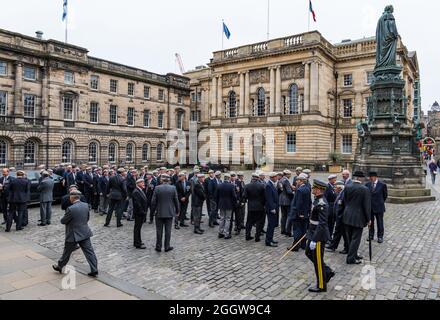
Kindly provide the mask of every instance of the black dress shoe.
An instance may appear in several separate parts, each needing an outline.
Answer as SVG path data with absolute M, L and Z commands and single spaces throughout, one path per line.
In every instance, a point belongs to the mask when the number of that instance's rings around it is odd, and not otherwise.
M 380 244 L 384 242 L 383 238 L 379 238 L 378 241 L 379 245 Z
M 271 247 L 278 247 L 278 245 L 272 242 L 273 243 L 266 243 L 266 246 Z
M 264 230 L 260 231 L 263 233 L 261 234 L 266 234 L 266 231 Z
M 123 227 L 123 224 L 119 224 L 118 226 L 117 224 L 117 228 L 119 228 Z
M 219 223 L 218 222 L 214 222 L 213 225 L 215 226 L 219 226 Z
M 345 250 L 339 252 L 340 254 L 344 254 L 344 255 L 348 254 L 348 250 L 347 250 L 343 249 Z
M 109 224 L 105 224 L 104 227 L 110 227 Z
M 225 236 L 225 238 L 223 239 L 227 240 L 232 239 L 232 237 L 230 234 L 229 236 Z
M 22 231 L 24 229 L 22 228 L 17 228 L 16 231 Z
M 255 242 L 257 243 L 262 241 L 261 240 L 260 238 L 255 238 Z
M 43 227 L 47 225 L 45 224 L 40 223 L 40 224 L 37 225 L 41 227 Z
M 203 233 L 205 232 L 205 230 L 200 228 L 198 230 Z
M 167 249 L 165 249 L 165 252 L 169 252 L 173 250 L 175 248 L 171 247 Z
M 155 251 L 160 252 L 162 252 L 162 250 L 158 248 L 155 248 Z
M 96 272 L 92 272 L 88 273 L 88 276 L 93 278 L 97 278 L 98 274 L 97 270 Z
M 330 246 L 326 246 L 325 250 L 326 248 L 326 251 L 331 252 L 335 252 L 336 250 L 336 249 Z
M 149 221 L 150 226 L 152 223 L 153 225 L 153 221 Z
M 309 292 L 314 293 L 320 293 L 327 292 L 327 290 L 325 289 L 321 289 L 317 287 L 312 287 L 308 289 Z
M 61 268 L 57 265 L 53 265 L 52 267 L 53 269 L 61 274 L 62 274 L 62 268 Z
M 180 227 L 187 228 L 190 226 L 185 224 L 180 224 Z
M 222 239 L 226 237 L 222 234 L 219 234 L 218 237 L 220 239 Z
M 365 258 L 363 256 L 359 256 L 359 254 L 356 258 L 356 260 L 362 260 Z
M 347 260 L 347 263 L 349 265 L 357 265 L 362 264 L 362 261 L 361 260 L 357 260 L 353 262 L 353 261 L 348 262 Z
M 2 222 L 2 225 L 5 225 L 6 223 L 7 222 Z
M 240 231 L 236 231 L 235 234 L 237 236 L 241 235 L 240 234 Z
M 280 243 L 276 241 L 272 241 L 273 244 L 278 244 Z
M 137 246 L 136 245 L 136 249 L 145 250 L 146 248 L 146 246 L 142 244 L 143 245 Z
M 190 219 L 186 217 L 184 219 L 185 221 L 189 221 Z
M 334 275 L 336 275 L 334 271 L 332 271 L 328 276 L 326 280 L 327 283 L 331 281 L 330 280 L 334 277 L 336 276 Z
M 254 240 L 254 237 L 246 237 L 246 241 L 249 241 Z
M 199 230 L 195 230 L 194 233 L 196 234 L 201 235 L 204 233 Z
M 177 225 L 175 225 L 175 229 L 178 230 L 180 230 L 180 227 Z

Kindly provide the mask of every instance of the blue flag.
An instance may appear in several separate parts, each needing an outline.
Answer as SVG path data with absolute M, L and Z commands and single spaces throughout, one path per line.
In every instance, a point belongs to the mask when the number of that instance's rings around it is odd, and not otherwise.
M 66 17 L 67 19 L 68 4 L 68 0 L 64 0 L 63 6 L 63 10 L 62 21 L 65 21 Z
M 224 33 L 228 40 L 230 38 L 231 34 L 228 28 L 224 22 L 223 23 L 223 29 Z

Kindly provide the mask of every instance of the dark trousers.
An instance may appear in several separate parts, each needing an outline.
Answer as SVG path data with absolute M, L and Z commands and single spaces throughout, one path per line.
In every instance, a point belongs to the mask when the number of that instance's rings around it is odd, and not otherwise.
M 114 210 L 116 214 L 117 224 L 118 226 L 121 225 L 121 221 L 123 212 L 123 207 L 124 201 L 122 200 L 118 200 L 110 199 L 110 203 L 109 208 L 106 219 L 106 225 L 109 225 L 111 221 Z
M 290 219 L 288 219 L 288 217 L 290 210 L 291 207 L 289 206 L 281 206 L 281 234 L 287 234 L 291 235 L 292 233 L 292 223 Z
M 370 239 L 374 239 L 375 231 L 375 219 L 377 222 L 377 234 L 378 238 L 383 239 L 384 235 L 384 213 L 375 213 L 373 212 L 371 216 L 371 227 L 369 231 L 369 235 Z
M 307 233 L 308 223 L 309 222 L 305 219 L 295 219 L 297 220 L 293 220 L 293 236 L 295 244 Z M 304 238 L 301 242 L 302 243 L 295 248 L 297 251 L 299 248 L 306 249 L 306 241 L 308 241 Z
M 348 250 L 347 263 L 354 263 L 357 259 L 358 255 L 358 251 L 361 241 L 363 230 L 363 228 L 361 228 L 345 225 L 345 230 L 346 230 L 349 248 Z
M 134 217 L 134 245 L 135 247 L 139 247 L 143 244 L 141 238 L 141 232 L 143 224 L 146 218 L 146 216 L 142 216 L 136 215 Z
M 96 212 L 98 210 L 100 199 L 99 194 L 92 193 L 92 210 L 93 208 Z
M 342 220 L 342 217 L 336 219 L 335 227 L 330 247 L 335 250 L 339 247 L 339 244 L 342 237 L 344 241 L 344 250 L 348 252 L 348 241 L 347 234 L 345 230 L 345 227 Z
M 40 205 L 40 214 L 41 224 L 49 224 L 51 223 L 52 211 L 52 202 L 41 202 Z
M 217 204 L 213 197 L 208 200 L 208 202 L 210 203 L 209 220 L 209 224 L 212 226 L 216 221 L 217 223 L 217 219 L 218 213 Z
M 194 229 L 196 230 L 200 229 L 201 220 L 203 207 L 193 207 L 192 213 L 193 215 L 194 225 Z
M 87 188 L 85 188 L 84 195 L 86 199 L 86 201 L 89 205 L 89 207 L 92 207 L 92 203 L 93 191 Z
M 180 224 L 181 225 L 185 224 L 185 218 L 187 214 L 188 202 L 182 203 L 181 201 L 180 206 L 180 214 L 178 220 L 178 221 Z
M 23 227 L 23 223 L 25 216 L 25 212 L 27 208 L 27 204 L 25 203 L 10 203 L 9 210 L 6 222 L 6 230 L 10 232 L 12 225 L 12 224 L 15 219 L 16 225 L 16 229 L 18 230 L 22 228 Z
M 329 203 L 328 218 L 328 226 L 330 235 L 332 238 L 332 234 L 333 236 L 336 220 L 336 218 L 334 210 L 332 209 L 334 205 L 334 203 Z
M 0 200 L 0 205 L 3 215 L 4 222 L 7 222 L 8 216 L 8 203 L 6 198 L 5 197 L 1 197 Z
M 98 267 L 97 260 L 90 238 L 77 243 L 73 242 L 65 242 L 64 252 L 61 258 L 58 262 L 58 266 L 63 269 L 68 263 L 70 259 L 72 253 L 74 252 L 77 245 L 78 244 L 82 250 L 83 254 L 84 254 L 86 259 L 90 266 L 92 272 L 98 272 Z
M 248 214 L 246 224 L 246 237 L 251 237 L 251 233 L 252 231 L 253 225 L 256 225 L 256 236 L 255 234 L 256 239 L 260 239 L 264 225 L 265 219 L 265 212 L 263 211 L 249 211 Z
M 332 272 L 331 268 L 326 265 L 324 261 L 324 244 L 321 242 L 317 242 L 315 251 L 310 249 L 310 241 L 307 241 L 306 251 L 305 253 L 308 258 L 314 265 L 315 272 L 317 281 L 317 288 L 327 290 L 327 278 L 328 280 L 331 272 Z
M 239 205 L 235 210 L 235 230 L 239 232 L 244 226 L 245 216 L 245 206 L 243 205 L 244 206 Z
M 173 218 L 157 218 L 156 216 L 156 238 L 157 236 L 156 245 L 156 249 L 160 250 L 162 249 L 163 237 L 163 233 L 165 230 L 165 241 L 164 245 L 165 249 L 166 250 L 170 248 L 171 233 L 173 221 Z
M 279 215 L 278 213 L 274 214 L 270 212 L 267 213 L 268 224 L 266 232 L 266 244 L 269 244 L 273 242 L 274 231 L 275 229 L 278 225 L 279 219 Z

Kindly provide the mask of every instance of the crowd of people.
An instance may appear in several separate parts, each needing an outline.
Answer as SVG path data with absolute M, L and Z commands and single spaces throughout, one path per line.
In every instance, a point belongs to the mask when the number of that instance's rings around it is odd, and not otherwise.
M 138 171 L 134 168 L 125 169 L 112 166 L 94 167 L 70 165 L 49 170 L 42 168 L 38 189 L 40 193 L 40 227 L 51 225 L 52 208 L 53 172 L 60 176 L 66 192 L 60 207 L 67 212 L 61 222 L 66 225 L 66 243 L 64 255 L 53 269 L 60 271 L 67 263 L 71 253 L 78 248 L 82 249 L 91 267 L 91 276 L 97 276 L 97 261 L 90 239 L 92 234 L 87 224 L 91 211 L 106 217 L 104 227 L 110 227 L 114 212 L 116 217 L 116 227 L 121 229 L 123 220 L 134 221 L 133 244 L 136 249 L 147 249 L 141 238 L 142 226 L 147 222 L 156 226 L 156 251 L 172 251 L 171 238 L 173 226 L 176 230 L 192 227 L 195 235 L 202 235 L 206 231 L 202 228 L 204 212 L 208 212 L 207 227 L 218 229 L 218 238 L 228 240 L 244 232 L 244 240 L 259 242 L 264 239 L 266 247 L 277 247 L 279 243 L 274 238 L 275 229 L 280 226 L 281 234 L 294 240 L 288 250 L 296 252 L 302 249 L 314 264 L 317 278 L 317 286 L 309 289 L 313 292 L 326 292 L 326 284 L 335 274 L 324 262 L 324 251 L 335 252 L 343 239 L 343 250 L 339 253 L 347 255 L 347 264 L 361 264 L 363 258 L 358 253 L 364 227 L 370 226 L 369 241 L 373 241 L 375 234 L 375 220 L 377 225 L 377 241 L 382 244 L 384 237 L 384 217 L 387 186 L 379 180 L 376 173 L 369 173 L 369 182 L 364 184 L 366 177 L 363 172 L 356 172 L 352 175 L 345 169 L 339 182 L 337 175 L 330 175 L 327 182 L 312 179 L 312 172 L 307 169 L 297 168 L 295 173 L 289 171 L 266 173 L 259 171 L 252 174 L 251 181 L 246 182 L 243 172 L 220 173 L 210 170 L 207 177 L 196 165 L 189 174 L 178 167 L 171 169 L 164 167 L 150 172 L 147 166 Z M 28 225 L 27 204 L 29 200 L 30 184 L 24 171 L 16 171 L 16 178 L 10 177 L 8 169 L 3 169 L 3 176 L 0 180 L 0 198 L 7 231 L 11 229 L 12 221 L 16 222 L 17 230 L 21 230 Z

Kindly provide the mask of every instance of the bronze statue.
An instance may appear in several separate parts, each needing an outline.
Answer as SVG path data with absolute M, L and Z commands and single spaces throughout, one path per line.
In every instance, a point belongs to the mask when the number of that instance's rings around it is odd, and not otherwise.
M 386 7 L 384 12 L 378 23 L 376 35 L 377 45 L 376 65 L 376 69 L 396 66 L 396 57 L 398 37 L 399 36 L 396 25 L 395 19 L 393 15 L 394 10 L 392 4 Z

